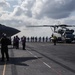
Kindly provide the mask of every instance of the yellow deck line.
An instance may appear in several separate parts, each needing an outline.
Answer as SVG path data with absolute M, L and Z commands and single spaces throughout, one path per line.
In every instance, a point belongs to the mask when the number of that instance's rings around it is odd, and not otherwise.
M 2 75 L 5 75 L 6 66 L 6 62 L 5 62 Z

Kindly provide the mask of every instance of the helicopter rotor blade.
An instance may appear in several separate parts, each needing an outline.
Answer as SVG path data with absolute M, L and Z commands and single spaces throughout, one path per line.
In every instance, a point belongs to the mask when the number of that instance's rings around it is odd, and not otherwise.
M 56 25 L 28 25 L 30 26 L 25 26 L 28 27 L 59 27 Z
M 63 24 L 59 25 L 30 25 L 25 27 L 58 27 L 56 28 L 60 27 L 62 28 L 71 27 L 75 27 L 75 25 L 70 25 Z

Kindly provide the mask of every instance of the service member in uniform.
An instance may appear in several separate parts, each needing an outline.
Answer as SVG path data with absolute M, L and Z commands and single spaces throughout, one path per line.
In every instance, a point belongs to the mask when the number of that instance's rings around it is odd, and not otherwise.
M 1 50 L 2 60 L 0 61 L 4 61 L 4 53 L 6 56 L 7 61 L 9 61 L 9 57 L 8 50 L 8 41 L 9 43 L 7 36 L 6 38 L 6 34 L 3 33 L 2 35 L 1 42 Z
M 21 39 L 22 42 L 23 50 L 27 50 L 25 49 L 26 45 L 26 37 L 24 35 Z
M 54 45 L 56 45 L 57 39 L 56 35 L 55 37 L 54 35 L 53 38 Z

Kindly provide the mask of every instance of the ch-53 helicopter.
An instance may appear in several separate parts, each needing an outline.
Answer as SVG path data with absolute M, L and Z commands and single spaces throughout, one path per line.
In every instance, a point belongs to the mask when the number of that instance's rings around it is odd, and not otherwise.
M 12 36 L 20 32 L 20 30 L 10 27 L 6 26 L 2 24 L 0 24 L 0 40 L 1 38 L 3 33 L 5 33 L 9 39 L 10 45 L 11 43 L 11 36 Z
M 20 30 L 10 27 L 6 26 L 2 24 L 0 24 L 0 39 L 2 35 L 2 33 L 8 34 L 7 35 L 7 37 L 10 37 L 20 32 Z
M 29 27 L 50 27 L 53 33 L 52 32 L 51 40 L 53 40 L 53 36 L 56 36 L 57 40 L 57 42 L 63 42 L 70 43 L 75 40 L 75 35 L 72 33 L 74 33 L 74 29 L 69 29 L 69 27 L 75 27 L 75 25 L 71 25 L 62 24 L 58 25 L 44 25 L 30 26 L 26 26 Z

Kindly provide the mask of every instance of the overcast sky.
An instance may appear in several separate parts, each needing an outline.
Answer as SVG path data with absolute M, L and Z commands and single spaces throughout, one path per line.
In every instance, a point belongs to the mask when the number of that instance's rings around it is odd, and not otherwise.
M 19 36 L 25 35 L 28 36 L 50 36 L 52 32 L 50 28 L 27 28 L 24 26 L 29 25 L 48 25 L 63 24 L 75 25 L 75 0 L 0 0 L 0 23 L 6 25 L 6 26 L 10 26 L 18 29 L 21 30 L 21 33 L 19 33 Z

